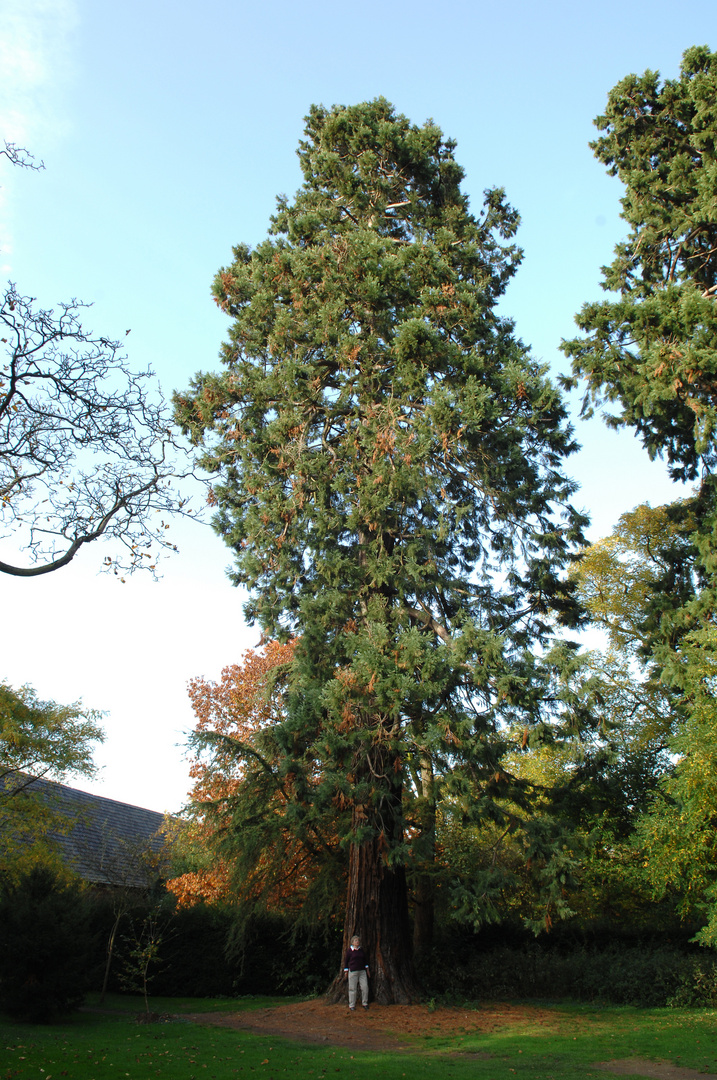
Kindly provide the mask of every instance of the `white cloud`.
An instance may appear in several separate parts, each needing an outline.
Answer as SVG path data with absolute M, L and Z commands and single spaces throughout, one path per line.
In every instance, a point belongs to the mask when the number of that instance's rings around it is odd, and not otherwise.
M 0 38 L 0 111 L 3 127 L 3 137 L 12 142 L 30 142 L 56 128 L 58 100 L 71 72 L 71 37 L 78 20 L 77 8 L 73 0 L 4 0 L 2 8 L 2 34 Z
M 0 37 L 0 139 L 26 148 L 39 159 L 55 140 L 67 131 L 68 125 L 63 109 L 64 91 L 72 77 L 73 34 L 79 20 L 75 0 L 2 0 L 0 11 L 2 30 Z M 12 194 L 17 172 L 5 159 L 0 159 L 2 170 L 0 197 L 0 240 L 5 258 L 11 249 L 12 217 Z

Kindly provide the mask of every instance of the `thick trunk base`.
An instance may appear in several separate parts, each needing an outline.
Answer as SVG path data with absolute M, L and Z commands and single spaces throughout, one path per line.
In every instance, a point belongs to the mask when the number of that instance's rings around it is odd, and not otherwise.
M 418 998 L 418 987 L 414 970 L 408 911 L 408 899 L 404 867 L 391 868 L 385 864 L 382 855 L 383 842 L 380 836 L 361 845 L 351 846 L 349 878 L 341 970 L 327 992 L 327 1000 L 334 1002 L 347 1001 L 347 983 L 343 976 L 343 959 L 353 936 L 358 934 L 370 965 L 370 999 L 380 1004 L 409 1004 Z

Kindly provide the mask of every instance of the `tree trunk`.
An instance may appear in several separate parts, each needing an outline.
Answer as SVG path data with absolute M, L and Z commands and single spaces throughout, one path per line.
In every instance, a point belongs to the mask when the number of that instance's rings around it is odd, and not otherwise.
M 343 974 L 343 959 L 353 936 L 358 935 L 369 962 L 370 972 L 370 998 L 381 1004 L 408 1004 L 417 998 L 418 989 L 414 972 L 408 910 L 408 893 L 404 866 L 389 867 L 385 860 L 386 840 L 381 833 L 365 843 L 352 845 L 350 852 L 348 889 L 340 972 L 328 991 L 329 1000 L 336 1002 L 346 999 L 347 989 Z
M 104 1004 L 107 991 L 115 941 L 120 922 L 125 912 L 124 907 L 120 907 L 120 909 L 115 911 L 115 919 L 108 940 L 106 950 L 106 961 L 104 973 L 103 982 L 99 1003 L 100 1005 Z

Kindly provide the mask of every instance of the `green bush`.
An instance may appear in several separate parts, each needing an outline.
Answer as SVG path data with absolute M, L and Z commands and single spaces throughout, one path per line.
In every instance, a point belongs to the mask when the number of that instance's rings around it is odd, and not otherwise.
M 15 1019 L 43 1023 L 48 1022 L 80 1006 L 88 987 L 93 942 L 87 928 L 85 896 L 81 886 L 64 878 L 48 867 L 37 866 L 15 881 L 6 878 L 0 882 L 0 1007 Z
M 481 948 L 476 939 L 464 942 L 460 962 L 450 947 L 436 950 L 425 966 L 426 993 L 447 1000 L 514 999 L 569 1000 L 646 1007 L 659 1007 L 667 1005 L 713 1005 L 717 999 L 717 959 L 701 950 L 651 942 L 627 944 L 619 943 L 604 948 L 574 944 L 570 947 L 555 947 L 552 943 L 529 941 Z
M 169 902 L 156 960 L 151 969 L 151 996 L 174 997 L 182 996 L 205 997 L 241 995 L 304 995 L 324 992 L 336 973 L 341 957 L 340 931 L 329 940 L 322 932 L 298 928 L 289 917 L 282 915 L 255 915 L 238 929 L 234 914 L 230 908 L 207 905 L 177 908 L 172 915 Z M 140 900 L 128 907 L 122 917 L 109 984 L 111 990 L 123 990 L 123 983 L 118 977 L 126 967 L 131 924 L 139 925 L 149 909 L 148 902 Z M 94 898 L 93 921 L 99 943 L 92 968 L 94 986 L 99 989 L 104 971 L 105 947 L 110 928 L 115 917 L 112 896 Z
M 340 931 L 335 935 L 296 926 L 288 916 L 267 914 L 253 917 L 230 937 L 229 954 L 237 964 L 234 989 L 237 994 L 299 995 L 320 993 L 326 990 L 338 971 L 341 960 L 341 942 Z
M 230 916 L 222 910 L 211 906 L 199 905 L 177 909 L 160 950 L 160 963 L 152 985 L 152 993 L 162 996 L 186 996 L 201 997 L 230 996 L 234 991 L 236 964 L 227 959 L 226 946 L 231 924 Z
M 706 1006 L 714 1008 L 717 1004 L 717 959 L 712 954 L 705 957 L 695 958 L 690 968 L 681 973 L 674 992 L 667 1003 L 673 1007 L 702 1007 Z

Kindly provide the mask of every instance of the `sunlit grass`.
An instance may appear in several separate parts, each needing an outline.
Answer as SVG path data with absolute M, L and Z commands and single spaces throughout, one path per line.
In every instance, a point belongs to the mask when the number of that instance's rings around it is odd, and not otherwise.
M 114 1013 L 84 1012 L 57 1026 L 18 1025 L 0 1021 L 0 1080 L 31 1077 L 41 1080 L 126 1080 L 151 1080 L 155 1077 L 183 1080 L 229 1080 L 235 1078 L 321 1080 L 385 1078 L 391 1080 L 438 1080 L 447 1076 L 459 1080 L 575 1080 L 606 1075 L 592 1068 L 597 1062 L 628 1058 L 645 1058 L 705 1072 L 717 1069 L 717 1013 L 712 1010 L 643 1010 L 620 1008 L 546 1007 L 541 1024 L 532 1019 L 488 1032 L 458 1031 L 453 1034 L 414 1036 L 412 1052 L 360 1052 L 332 1046 L 308 1046 L 273 1037 L 176 1020 L 152 1024 L 137 1024 L 134 1014 L 141 1012 L 141 999 L 111 998 L 105 1003 Z M 153 1010 L 174 1014 L 264 1008 L 279 1003 L 267 998 L 237 999 L 152 999 Z
M 198 998 L 194 997 L 165 997 L 149 996 L 149 1007 L 151 1012 L 166 1015 L 175 1015 L 183 1013 L 242 1011 L 283 1005 L 308 999 L 301 997 L 243 995 L 239 997 Z M 100 1009 L 106 1012 L 119 1012 L 137 1014 L 145 1012 L 144 998 L 140 995 L 122 994 L 107 994 L 101 1005 L 99 994 L 89 994 L 85 1003 L 85 1011 L 94 1011 Z

